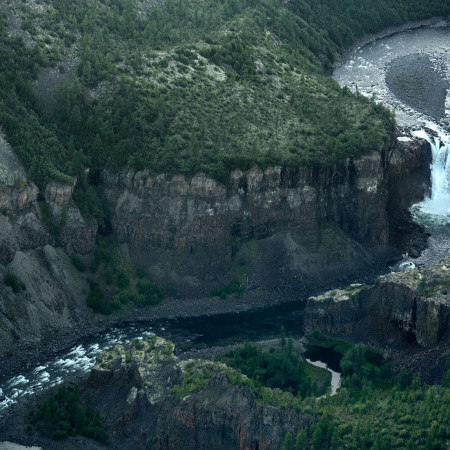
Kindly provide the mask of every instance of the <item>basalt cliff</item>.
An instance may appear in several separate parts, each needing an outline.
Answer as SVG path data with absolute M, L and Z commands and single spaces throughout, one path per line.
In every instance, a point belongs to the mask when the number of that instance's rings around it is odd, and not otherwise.
M 412 369 L 422 373 L 423 378 L 433 381 L 439 380 L 446 367 L 444 355 L 448 349 L 450 341 L 450 256 L 432 266 L 411 269 L 404 272 L 390 274 L 379 277 L 374 285 L 354 284 L 345 289 L 329 291 L 319 296 L 309 298 L 304 312 L 303 323 L 303 330 L 308 333 L 314 330 L 319 330 L 329 335 L 346 336 L 355 340 L 362 340 L 383 349 L 389 355 L 395 349 L 404 349 Z
M 356 159 L 346 159 L 332 168 L 306 167 L 271 167 L 264 170 L 255 167 L 247 171 L 234 171 L 226 187 L 200 173 L 191 178 L 163 175 L 151 176 L 148 171 L 136 172 L 125 170 L 117 174 L 103 172 L 105 195 L 113 206 L 112 229 L 131 263 L 144 269 L 151 280 L 185 298 L 209 296 L 212 288 L 237 280 L 248 291 L 282 294 L 286 298 L 297 299 L 312 286 L 331 286 L 337 280 L 368 274 L 385 265 L 387 260 L 414 245 L 415 230 L 408 221 L 406 207 L 422 199 L 429 186 L 430 149 L 427 143 L 417 139 L 402 141 L 394 139 L 389 147 Z M 27 178 L 23 169 L 3 137 L 0 196 L 0 269 L 2 281 L 8 273 L 21 280 L 26 289 L 16 291 L 9 285 L 0 282 L 0 358 L 11 357 L 15 351 L 30 357 L 43 343 L 62 343 L 61 337 L 84 332 L 97 320 L 86 305 L 88 285 L 70 263 L 68 255 L 89 253 L 94 245 L 97 223 L 84 219 L 71 197 L 74 186 L 52 183 L 42 192 Z M 48 232 L 52 223 L 57 232 Z
M 290 409 L 277 407 L 260 401 L 251 389 L 229 379 L 237 372 L 221 363 L 200 359 L 183 360 L 174 355 L 174 344 L 156 336 L 146 339 L 132 341 L 128 346 L 115 346 L 100 355 L 88 378 L 81 387 L 82 398 L 89 398 L 101 415 L 109 436 L 108 446 L 97 445 L 91 440 L 82 441 L 78 438 L 70 438 L 63 441 L 65 449 L 80 448 L 83 444 L 95 448 L 132 449 L 177 449 L 184 448 L 209 449 L 271 449 L 280 448 L 287 433 L 296 434 L 299 429 L 310 425 L 316 420 L 311 414 L 303 414 Z M 61 443 L 35 436 L 32 442 L 47 449 L 60 448 Z M 194 387 L 189 381 L 193 375 L 200 383 Z M 274 396 L 282 391 L 273 390 Z
M 247 171 L 233 171 L 227 187 L 199 173 L 190 179 L 183 176 L 150 175 L 149 171 L 124 171 L 118 174 L 103 173 L 107 197 L 115 206 L 112 222 L 113 231 L 125 245 L 132 263 L 145 268 L 150 277 L 164 286 L 173 286 L 185 294 L 208 295 L 211 287 L 236 278 L 253 288 L 259 287 L 269 291 L 280 291 L 295 298 L 307 286 L 329 285 L 337 279 L 370 271 L 377 266 L 383 266 L 388 258 L 412 245 L 406 208 L 423 198 L 428 189 L 430 154 L 427 143 L 417 140 L 402 142 L 394 140 L 390 148 L 368 154 L 358 159 L 347 159 L 331 168 L 303 167 L 270 167 L 264 170 L 255 167 Z
M 371 333 L 378 327 L 378 335 L 386 331 L 389 326 L 393 326 L 403 332 L 410 334 L 417 343 L 425 348 L 438 344 L 440 340 L 446 333 L 450 318 L 450 258 L 448 257 L 433 266 L 411 269 L 404 272 L 390 274 L 379 277 L 376 283 L 371 286 L 360 284 L 354 284 L 343 290 L 333 290 L 316 297 L 311 297 L 308 301 L 304 317 L 304 328 L 307 333 L 316 329 L 332 334 L 349 335 L 359 328 L 363 327 L 372 328 Z

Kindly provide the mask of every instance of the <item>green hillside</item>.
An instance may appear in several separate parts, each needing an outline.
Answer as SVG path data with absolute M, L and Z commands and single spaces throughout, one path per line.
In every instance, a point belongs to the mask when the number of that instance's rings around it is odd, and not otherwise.
M 160 172 L 191 174 L 202 171 L 226 183 L 232 169 L 275 164 L 304 165 L 330 165 L 343 158 L 382 148 L 391 136 L 394 125 L 393 114 L 373 101 L 341 89 L 325 72 L 333 62 L 338 46 L 350 45 L 360 35 L 410 20 L 450 13 L 450 1 L 386 0 L 377 2 L 362 0 L 293 0 L 286 2 L 275 0 L 168 0 L 157 2 L 146 0 L 35 0 L 13 1 L 0 2 L 1 19 L 0 126 L 32 177 L 42 187 L 51 179 L 66 181 L 90 167 L 91 179 L 79 184 L 77 197 L 92 213 L 95 195 L 88 185 L 96 182 L 96 172 L 105 167 L 116 169 L 126 166 Z

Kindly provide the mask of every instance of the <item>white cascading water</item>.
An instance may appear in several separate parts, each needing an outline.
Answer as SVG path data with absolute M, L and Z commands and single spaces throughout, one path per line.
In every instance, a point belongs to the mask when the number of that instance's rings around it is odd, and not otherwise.
M 416 136 L 425 139 L 430 143 L 432 151 L 431 181 L 432 185 L 431 196 L 427 198 L 422 202 L 412 207 L 412 212 L 413 216 L 417 221 L 432 225 L 443 225 L 450 224 L 450 136 L 436 129 L 434 130 L 438 132 L 438 137 L 432 137 L 424 130 L 417 131 L 413 133 Z

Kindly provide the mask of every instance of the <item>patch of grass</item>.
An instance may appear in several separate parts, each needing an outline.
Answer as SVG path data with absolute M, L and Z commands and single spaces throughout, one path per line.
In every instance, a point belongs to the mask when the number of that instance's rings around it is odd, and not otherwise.
M 235 298 L 241 298 L 244 292 L 244 290 L 241 284 L 238 280 L 234 280 L 228 284 L 224 286 L 213 289 L 210 294 L 212 296 L 217 296 L 225 300 L 228 296 L 232 296 Z

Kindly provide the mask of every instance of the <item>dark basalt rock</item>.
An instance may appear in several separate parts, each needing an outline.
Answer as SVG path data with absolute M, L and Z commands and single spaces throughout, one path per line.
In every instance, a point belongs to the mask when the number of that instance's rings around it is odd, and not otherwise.
M 237 170 L 232 173 L 230 185 L 225 186 L 200 173 L 192 177 L 159 175 L 154 177 L 147 171 L 124 170 L 118 174 L 103 173 L 107 197 L 117 204 L 112 223 L 114 232 L 127 246 L 132 262 L 147 269 L 150 276 L 160 284 L 175 287 L 186 295 L 208 295 L 212 288 L 234 278 L 239 271 L 238 262 L 243 261 L 247 274 L 251 274 L 255 286 L 295 296 L 303 286 L 330 285 L 340 279 L 372 271 L 376 267 L 384 267 L 384 263 L 412 243 L 406 240 L 411 233 L 403 227 L 408 224 L 407 209 L 415 201 L 422 200 L 429 184 L 429 171 L 426 154 L 431 153 L 428 144 L 416 139 L 406 142 L 393 141 L 389 148 L 354 159 L 348 159 L 331 168 L 295 167 L 270 167 L 263 171 L 256 167 L 244 172 Z M 410 182 L 420 186 L 411 190 Z M 417 236 L 422 231 L 413 229 Z
M 129 449 L 148 448 L 164 450 L 193 449 L 244 449 L 258 450 L 280 449 L 287 433 L 296 434 L 299 429 L 312 423 L 312 417 L 300 414 L 292 410 L 271 406 L 258 402 L 250 389 L 232 385 L 221 364 L 206 360 L 196 360 L 180 361 L 174 356 L 172 344 L 164 339 L 155 337 L 138 342 L 138 347 L 125 348 L 118 345 L 101 355 L 91 373 L 83 394 L 89 397 L 100 411 L 106 422 L 113 448 Z M 211 373 L 204 387 L 180 399 L 172 391 L 173 385 L 179 385 L 182 374 L 192 364 L 200 375 L 205 366 Z M 215 365 L 221 366 L 214 370 Z
M 309 298 L 304 314 L 304 331 L 309 332 L 316 329 L 335 335 L 348 335 L 357 334 L 369 340 L 374 339 L 385 345 L 386 343 L 383 333 L 390 329 L 395 329 L 410 334 L 414 341 L 423 347 L 437 346 L 449 327 L 450 315 L 450 257 L 432 266 L 381 276 L 373 286 L 353 285 L 346 289 L 330 291 L 320 296 Z

